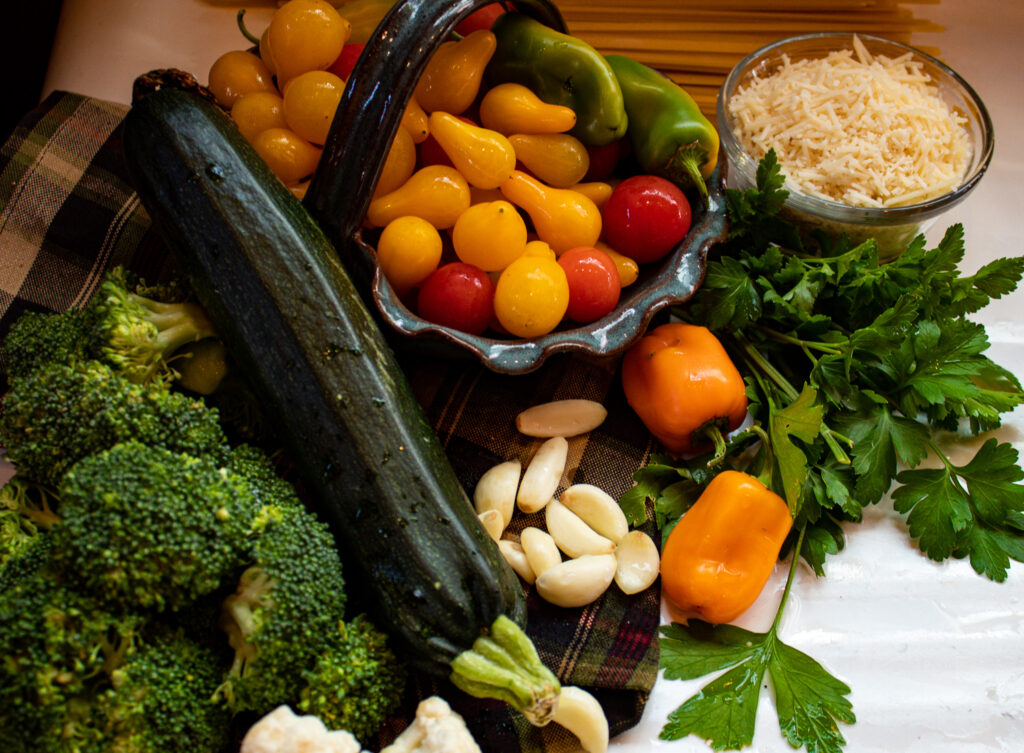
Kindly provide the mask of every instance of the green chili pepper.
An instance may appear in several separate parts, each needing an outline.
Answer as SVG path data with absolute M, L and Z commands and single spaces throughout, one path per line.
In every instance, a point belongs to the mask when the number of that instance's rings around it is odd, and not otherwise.
M 636 158 L 644 171 L 669 179 L 684 188 L 694 187 L 707 202 L 706 180 L 712 175 L 718 159 L 719 137 L 715 128 L 704 116 L 691 96 L 673 81 L 657 71 L 625 56 L 608 55 L 606 59 L 614 71 L 622 91 L 629 122 L 628 134 Z
M 511 12 L 500 15 L 491 28 L 497 39 L 497 47 L 486 71 L 487 80 L 493 85 L 511 82 L 530 88 L 543 102 L 570 107 L 576 113 L 577 123 L 570 133 L 586 144 L 596 146 L 610 143 L 626 133 L 627 119 L 620 87 L 608 62 L 592 47 L 582 40 L 555 30 L 523 14 Z

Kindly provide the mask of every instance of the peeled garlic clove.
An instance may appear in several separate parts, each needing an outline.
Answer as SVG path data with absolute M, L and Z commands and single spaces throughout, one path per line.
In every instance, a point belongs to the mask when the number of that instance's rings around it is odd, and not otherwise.
M 586 753 L 605 753 L 608 747 L 609 733 L 607 718 L 599 702 L 588 692 L 575 686 L 563 686 L 560 693 L 556 710 L 551 720 L 574 734 L 579 740 L 581 746 Z
M 563 436 L 549 438 L 540 446 L 528 465 L 520 483 L 516 500 L 519 509 L 526 513 L 534 513 L 543 509 L 553 498 L 565 469 L 568 452 L 568 442 Z
M 545 521 L 547 530 L 557 545 L 568 557 L 573 558 L 588 554 L 592 555 L 611 554 L 615 549 L 615 543 L 593 530 L 587 523 L 558 500 L 551 500 L 545 511 Z
M 596 532 L 616 543 L 630 531 L 627 519 L 621 508 L 613 497 L 598 487 L 590 484 L 574 484 L 565 490 L 560 497 L 561 503 L 581 518 Z
M 656 545 L 652 538 L 642 531 L 635 530 L 630 532 L 618 542 L 615 554 L 617 561 L 615 582 L 624 593 L 631 594 L 639 593 L 652 585 L 658 576 L 660 567 L 660 556 Z
M 533 584 L 536 577 L 532 570 L 521 545 L 517 542 L 507 539 L 502 539 L 497 542 L 499 550 L 514 571 L 528 584 Z
M 508 526 L 512 518 L 521 472 L 521 464 L 519 460 L 512 460 L 498 464 L 485 472 L 478 482 L 474 490 L 473 500 L 475 509 L 478 514 L 484 513 L 488 510 L 497 510 L 503 518 L 503 528 Z
M 536 405 L 521 412 L 516 418 L 516 426 L 521 433 L 535 437 L 569 437 L 588 432 L 598 427 L 608 415 L 604 406 L 597 402 L 583 399 L 564 399 Z
M 571 608 L 584 606 L 595 601 L 605 592 L 612 582 L 616 571 L 616 560 L 613 554 L 603 555 L 584 555 L 575 559 L 566 560 L 548 569 L 536 579 L 535 584 L 540 596 L 550 603 L 558 606 Z
M 520 533 L 520 543 L 532 570 L 538 576 L 552 567 L 562 562 L 561 554 L 554 540 L 547 532 L 535 527 L 526 527 Z
M 501 513 L 493 509 L 491 509 L 477 515 L 484 528 L 493 540 L 498 541 L 500 539 L 505 527 Z

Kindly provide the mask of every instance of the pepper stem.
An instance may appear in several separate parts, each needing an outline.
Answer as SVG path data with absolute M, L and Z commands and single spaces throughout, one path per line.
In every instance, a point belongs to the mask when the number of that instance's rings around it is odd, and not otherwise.
M 451 682 L 473 697 L 498 699 L 507 703 L 520 712 L 535 726 L 544 726 L 551 720 L 556 710 L 560 691 L 560 683 L 553 673 L 542 663 L 533 644 L 520 627 L 506 616 L 499 616 L 491 626 L 490 634 L 476 639 L 472 648 L 465 651 L 452 661 Z
M 681 185 L 691 185 L 699 192 L 704 208 L 709 205 L 709 197 L 706 182 L 700 171 L 700 167 L 708 159 L 708 153 L 699 143 L 695 142 L 680 146 L 669 159 L 665 169 L 668 178 Z

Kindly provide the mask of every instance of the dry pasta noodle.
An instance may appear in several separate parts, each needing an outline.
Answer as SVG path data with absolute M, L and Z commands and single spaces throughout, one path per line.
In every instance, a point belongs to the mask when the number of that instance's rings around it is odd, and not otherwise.
M 920 16 L 906 6 L 935 5 L 941 0 L 639 0 L 630 3 L 619 0 L 558 0 L 559 7 L 571 33 L 586 41 L 605 54 L 623 54 L 661 71 L 686 89 L 709 117 L 713 117 L 718 90 L 731 68 L 752 51 L 785 37 L 814 32 L 842 31 L 876 35 L 909 44 L 914 33 L 943 31 L 941 26 Z M 939 51 L 916 44 L 921 50 L 934 55 Z

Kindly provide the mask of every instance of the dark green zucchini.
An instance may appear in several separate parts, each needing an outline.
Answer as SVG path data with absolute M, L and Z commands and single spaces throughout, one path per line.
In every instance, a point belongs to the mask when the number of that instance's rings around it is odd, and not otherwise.
M 448 677 L 471 694 L 506 700 L 538 725 L 547 721 L 558 695 L 558 680 L 542 665 L 524 632 L 525 604 L 520 584 L 485 531 L 378 327 L 318 225 L 248 145 L 226 115 L 197 96 L 174 89 L 162 89 L 143 97 L 130 111 L 123 126 L 124 149 L 136 188 L 156 227 L 176 255 L 233 356 L 263 400 L 299 470 L 336 534 L 349 581 L 369 588 L 375 617 L 414 666 Z

